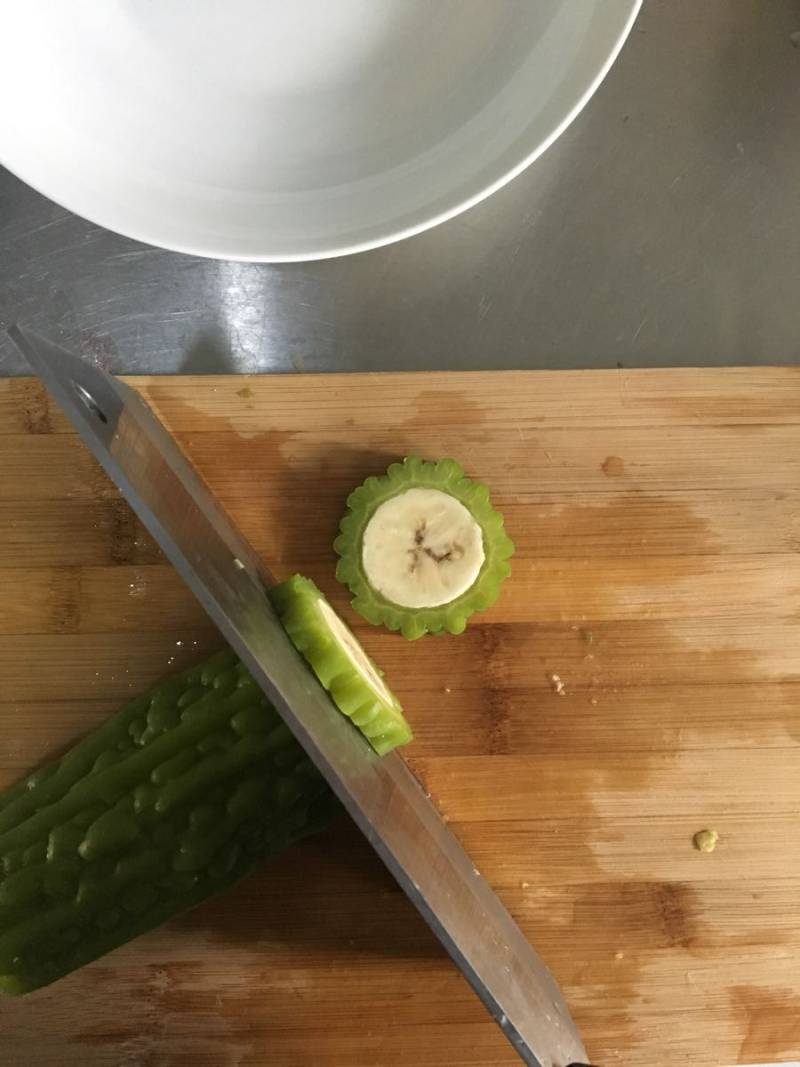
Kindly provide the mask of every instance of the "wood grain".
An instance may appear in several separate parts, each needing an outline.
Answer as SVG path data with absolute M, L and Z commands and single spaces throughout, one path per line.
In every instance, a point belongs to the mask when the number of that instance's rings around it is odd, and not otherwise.
M 787 367 L 723 370 L 135 379 L 246 534 L 278 575 L 300 569 L 318 580 L 387 672 L 416 729 L 408 760 L 562 984 L 595 1063 L 636 1067 L 705 1067 L 797 1057 L 800 1036 L 800 372 Z M 10 1067 L 268 1065 L 272 1067 L 457 1067 L 516 1063 L 499 1033 L 356 831 L 344 821 L 219 898 L 37 995 L 0 1004 L 0 1063 Z M 0 785 L 58 752 L 142 687 L 217 645 L 213 629 L 36 381 L 0 381 Z M 500 601 L 462 635 L 408 643 L 359 621 L 333 577 L 332 541 L 348 490 L 404 453 L 453 454 L 491 486 L 519 551 Z M 711 825 L 721 840 L 711 856 L 692 849 L 692 834 Z

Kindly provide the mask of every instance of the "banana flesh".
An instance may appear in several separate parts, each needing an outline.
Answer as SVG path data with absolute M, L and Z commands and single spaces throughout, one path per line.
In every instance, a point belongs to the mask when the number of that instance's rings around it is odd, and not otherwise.
M 451 494 L 430 488 L 411 488 L 387 500 L 376 509 L 363 532 L 362 565 L 369 584 L 389 601 L 406 608 L 438 607 L 455 600 L 475 584 L 485 559 L 482 530 L 468 509 Z

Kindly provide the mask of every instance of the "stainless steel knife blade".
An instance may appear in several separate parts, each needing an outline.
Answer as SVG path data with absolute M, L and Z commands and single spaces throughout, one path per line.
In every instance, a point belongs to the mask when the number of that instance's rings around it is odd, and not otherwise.
M 271 608 L 264 590 L 273 580 L 153 411 L 132 388 L 47 340 L 17 325 L 8 332 L 76 429 L 306 749 L 348 811 L 499 1024 L 523 1061 L 533 1067 L 562 1067 L 586 1062 L 586 1053 L 553 978 L 396 752 L 380 759 L 352 725 L 332 707 L 330 699 L 297 654 Z

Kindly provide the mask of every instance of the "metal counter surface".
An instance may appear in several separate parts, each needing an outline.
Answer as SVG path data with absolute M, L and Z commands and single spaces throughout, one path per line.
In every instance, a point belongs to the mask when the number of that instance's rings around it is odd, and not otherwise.
M 0 326 L 18 320 L 122 373 L 581 367 L 800 361 L 800 303 L 797 280 L 800 246 L 800 0 L 647 0 L 615 67 L 588 106 L 560 140 L 520 177 L 478 207 L 422 236 L 358 256 L 311 264 L 265 265 L 211 261 L 146 247 L 85 222 L 44 199 L 7 172 L 0 172 Z M 24 364 L 7 338 L 0 339 L 0 374 L 25 373 Z

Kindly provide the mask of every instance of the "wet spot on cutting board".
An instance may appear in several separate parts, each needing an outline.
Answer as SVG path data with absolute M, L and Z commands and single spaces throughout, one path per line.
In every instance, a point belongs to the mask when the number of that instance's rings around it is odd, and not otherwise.
M 625 466 L 624 460 L 621 457 L 610 455 L 604 461 L 601 466 L 603 473 L 608 477 L 619 477 L 624 474 Z
M 487 729 L 485 744 L 485 749 L 492 755 L 508 753 L 511 749 L 509 738 L 510 722 L 508 704 L 503 694 L 488 686 L 484 691 L 484 695 L 486 703 Z
M 486 411 L 479 403 L 464 392 L 444 389 L 426 389 L 417 394 L 414 414 L 404 422 L 404 426 L 426 428 L 454 426 L 463 432 L 465 428 L 475 426 L 484 422 L 486 418 Z
M 735 1019 L 741 1020 L 743 1035 L 737 1061 L 744 1063 L 759 1061 L 767 1057 L 771 1059 L 796 1056 L 800 1045 L 800 997 L 790 989 L 766 989 L 756 986 L 736 986 L 730 992 Z
M 676 882 L 668 883 L 664 882 L 653 885 L 653 899 L 656 912 L 667 946 L 690 948 L 697 938 L 697 931 L 694 923 L 696 891 L 691 885 Z
M 587 557 L 622 553 L 627 557 L 644 559 L 653 556 L 674 556 L 676 567 L 692 562 L 680 558 L 718 553 L 722 547 L 709 519 L 703 514 L 701 507 L 694 507 L 674 495 L 665 495 L 636 491 L 625 491 L 617 494 L 596 493 L 590 501 L 544 501 L 527 522 L 527 528 L 515 536 L 519 552 L 539 558 L 562 558 L 579 555 Z M 508 519 L 516 517 L 512 509 Z

